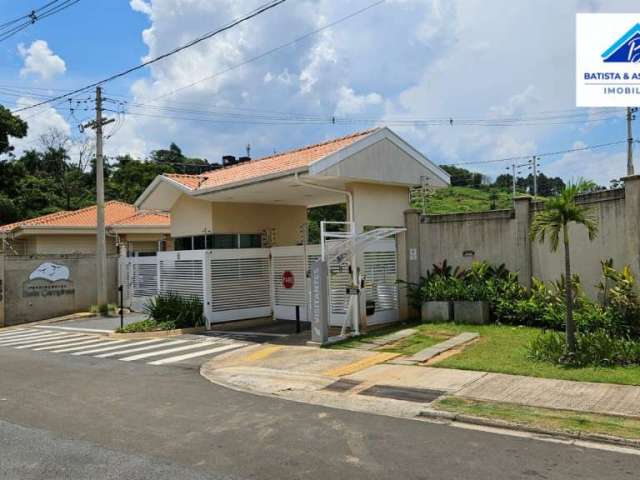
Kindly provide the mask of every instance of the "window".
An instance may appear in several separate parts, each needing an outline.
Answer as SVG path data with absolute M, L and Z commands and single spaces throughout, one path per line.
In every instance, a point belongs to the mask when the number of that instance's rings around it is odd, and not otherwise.
M 231 249 L 238 248 L 238 234 L 213 234 L 213 249 Z
M 193 239 L 193 249 L 196 250 L 202 250 L 206 248 L 205 243 L 205 237 L 204 235 L 200 235 L 198 236 L 194 236 Z
M 262 234 L 239 234 L 239 248 L 262 248 Z
M 192 243 L 193 237 L 178 237 L 174 239 L 174 248 L 176 251 L 187 250 L 192 250 Z
M 174 251 L 213 249 L 226 249 L 249 248 L 262 248 L 262 234 L 244 234 L 232 233 L 230 234 L 217 234 L 201 235 L 185 237 L 178 237 L 174 238 Z

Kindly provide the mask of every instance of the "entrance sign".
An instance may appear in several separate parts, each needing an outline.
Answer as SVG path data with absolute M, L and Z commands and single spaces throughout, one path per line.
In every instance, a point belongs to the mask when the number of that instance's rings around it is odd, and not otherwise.
M 581 13 L 576 15 L 576 106 L 581 107 L 627 107 L 640 105 L 640 13 L 626 14 Z

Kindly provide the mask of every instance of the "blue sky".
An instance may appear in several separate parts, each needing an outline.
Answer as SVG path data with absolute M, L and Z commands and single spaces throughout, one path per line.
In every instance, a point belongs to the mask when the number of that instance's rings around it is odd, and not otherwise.
M 622 111 L 575 108 L 575 13 L 595 11 L 640 12 L 637 2 L 585 0 L 521 0 L 390 0 L 334 27 L 246 65 L 234 68 L 255 56 L 374 3 L 374 0 L 288 0 L 283 5 L 233 30 L 105 87 L 105 94 L 116 101 L 127 101 L 125 114 L 119 116 L 118 129 L 107 141 L 106 151 L 111 156 L 128 152 L 141 157 L 174 141 L 189 155 L 216 160 L 223 154 L 241 154 L 250 142 L 254 158 L 386 123 L 438 164 L 485 162 L 467 167 L 494 176 L 505 171 L 509 163 L 490 160 L 624 140 L 626 135 Z M 11 107 L 30 103 L 35 93 L 51 95 L 89 83 L 138 63 L 147 55 L 155 56 L 246 13 L 264 2 L 260 0 L 80 0 L 77 4 L 30 27 L 0 44 L 0 102 Z M 626 147 L 622 144 L 613 147 L 542 158 L 542 172 L 567 178 L 585 176 L 603 183 L 624 175 Z M 78 107 L 72 117 L 66 104 L 24 112 L 30 124 L 30 137 L 16 144 L 23 149 L 37 144 L 39 135 L 54 127 L 70 135 L 78 143 L 85 141 L 75 124 L 93 114 Z M 35 2 L 0 0 L 0 24 L 46 2 Z M 213 75 L 192 87 L 172 91 Z

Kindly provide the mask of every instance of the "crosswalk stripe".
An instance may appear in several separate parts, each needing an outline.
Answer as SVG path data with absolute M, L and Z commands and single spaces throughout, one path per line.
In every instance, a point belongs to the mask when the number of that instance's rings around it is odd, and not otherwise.
M 81 355 L 85 355 L 102 352 L 115 350 L 132 346 L 138 346 L 146 344 L 156 343 L 165 339 L 151 339 L 153 340 L 140 341 L 134 343 L 130 341 L 124 340 L 115 341 L 111 342 L 111 345 L 119 344 L 124 343 L 128 343 L 125 345 L 119 345 L 102 348 L 94 349 L 83 351 L 79 351 L 72 354 L 77 356 Z
M 51 339 L 43 341 L 34 341 L 35 343 L 22 344 L 14 347 L 16 349 L 23 349 L 44 346 L 48 345 L 52 345 L 64 343 L 68 343 L 69 341 L 76 340 L 85 339 L 90 338 L 85 335 L 77 334 L 78 335 L 67 336 L 59 338 Z
M 36 331 L 34 332 L 22 333 L 18 335 L 15 335 L 1 339 L 0 340 L 1 343 L 4 343 L 20 339 L 41 336 L 53 333 L 60 333 L 58 332 L 50 332 L 40 331 Z
M 127 362 L 146 358 L 156 356 L 164 355 L 181 351 L 190 350 L 203 347 L 202 343 L 198 342 L 197 344 L 194 344 L 178 347 L 145 353 L 135 355 L 119 359 L 122 361 L 127 361 Z
M 113 330 L 99 329 L 86 328 L 74 327 L 68 327 L 56 326 L 44 325 L 42 326 L 36 326 L 33 328 L 44 329 L 49 329 L 67 331 L 77 332 L 94 333 L 111 333 Z
M 30 330 L 22 329 L 16 329 L 8 331 L 7 331 L 0 333 L 0 338 L 2 338 L 8 336 L 12 336 L 18 334 L 23 334 L 29 331 Z
M 217 353 L 245 346 L 245 344 L 240 343 L 238 344 L 233 344 L 220 346 L 215 348 L 209 349 L 202 351 L 193 352 L 177 356 L 167 358 L 150 362 L 147 363 L 150 365 L 162 365 L 181 361 L 190 359 L 209 354 Z
M 96 346 L 104 344 L 111 341 L 103 338 L 102 339 L 96 338 L 97 339 L 88 340 L 80 342 L 72 343 L 64 346 L 60 346 L 52 347 L 56 350 L 52 350 L 52 353 L 64 353 L 77 350 L 78 346 L 92 344 L 88 346 Z M 51 349 L 51 347 L 45 347 L 41 349 Z
M 11 346 L 25 343 L 29 343 L 37 340 L 54 339 L 52 338 L 62 337 L 69 334 L 63 334 L 60 333 L 56 334 L 48 334 L 36 336 L 30 336 L 26 338 L 22 337 L 19 339 L 15 339 L 8 341 L 0 342 L 0 346 Z
M 177 341 L 172 341 L 164 343 L 163 345 L 159 344 L 150 345 L 150 346 L 141 347 L 113 352 L 111 352 L 104 354 L 96 355 L 95 358 L 108 358 L 114 356 L 148 350 L 164 347 L 166 346 L 187 343 L 187 340 L 175 340 Z

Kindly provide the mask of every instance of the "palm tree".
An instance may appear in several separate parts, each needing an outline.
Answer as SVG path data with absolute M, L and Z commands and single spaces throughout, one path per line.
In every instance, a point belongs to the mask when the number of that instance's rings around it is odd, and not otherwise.
M 570 223 L 575 223 L 586 227 L 589 240 L 593 240 L 597 236 L 598 228 L 596 220 L 589 208 L 576 203 L 576 195 L 595 188 L 595 183 L 580 179 L 576 182 L 570 182 L 558 195 L 547 200 L 544 209 L 536 214 L 531 225 L 530 236 L 533 241 L 537 239 L 543 244 L 547 236 L 550 241 L 550 248 L 553 253 L 558 249 L 560 236 L 562 232 L 565 262 L 565 280 L 564 284 L 565 290 L 566 316 L 566 340 L 568 355 L 574 354 L 576 349 L 576 330 L 573 315 L 573 294 L 570 258 L 568 227 Z

